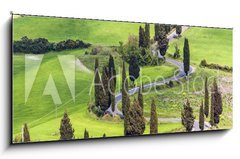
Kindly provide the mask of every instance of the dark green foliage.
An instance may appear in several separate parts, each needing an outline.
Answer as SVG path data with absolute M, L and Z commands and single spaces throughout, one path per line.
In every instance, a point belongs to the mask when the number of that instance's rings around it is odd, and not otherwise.
M 109 79 L 108 74 L 108 69 L 105 65 L 103 68 L 102 75 L 102 86 L 100 87 L 99 96 L 99 104 L 101 108 L 101 110 L 105 112 L 109 107 L 109 105 L 112 103 L 108 100 L 110 100 L 109 94 L 110 94 L 108 87 L 108 83 Z
M 115 103 L 116 105 L 115 98 L 115 84 L 116 84 L 114 80 L 115 79 L 110 79 L 110 92 L 109 90 L 110 95 L 111 105 L 113 113 L 115 110 Z M 112 68 L 111 75 L 113 78 L 113 70 Z
M 150 25 L 146 23 L 145 26 L 145 30 L 144 34 L 145 32 L 144 37 L 145 37 L 144 42 L 144 47 L 147 48 L 149 47 L 150 43 Z
M 30 39 L 26 36 L 25 36 L 21 38 L 21 40 L 13 42 L 13 48 L 14 52 L 18 52 L 29 53 L 38 54 L 45 53 L 51 51 L 58 51 L 70 49 L 81 48 L 87 48 L 92 45 L 88 43 L 84 43 L 84 42 L 80 40 L 76 40 L 76 41 L 70 39 L 56 43 L 51 43 L 46 39 L 44 38 Z
M 84 139 L 88 139 L 89 137 L 89 133 L 86 129 L 85 127 L 84 134 Z
M 67 112 L 65 112 L 63 118 L 61 119 L 60 130 L 59 128 L 60 132 L 60 140 L 70 140 L 74 138 L 74 128 L 73 130 L 72 125 L 68 116 Z
M 31 141 L 30 138 L 30 134 L 29 133 L 27 124 L 26 123 L 23 125 L 22 132 L 22 142 L 30 142 Z
M 154 40 L 156 41 L 160 40 L 157 38 L 159 38 L 160 26 L 160 24 L 154 24 L 154 29 L 155 33 Z
M 157 39 L 158 39 L 157 43 L 158 41 L 158 48 L 160 52 L 161 55 L 164 56 L 165 56 L 166 52 L 168 48 L 168 45 L 169 41 L 167 37 L 167 35 L 164 29 L 160 29 Z
M 135 98 L 133 102 L 133 103 L 130 107 L 128 113 L 129 113 L 127 119 L 128 119 L 128 123 L 126 129 L 126 135 L 129 136 L 138 135 L 142 135 L 144 133 L 145 127 L 145 120 L 142 114 L 143 114 L 142 109 L 139 104 L 139 103 Z
M 128 95 L 127 93 L 125 102 L 124 107 L 125 111 L 124 112 L 124 134 L 125 136 L 129 134 L 126 134 L 129 132 L 127 131 L 130 126 L 130 118 L 129 114 L 130 116 L 129 110 L 130 106 L 130 102 L 129 93 Z
M 144 110 L 143 99 L 142 90 L 142 86 L 140 86 L 138 92 L 138 100 L 139 104 L 142 109 L 143 110 Z
M 203 101 L 202 101 L 199 112 L 199 127 L 202 132 L 204 129 L 204 112 L 203 105 Z
M 95 93 L 94 91 L 95 95 L 95 106 L 100 106 L 100 95 L 99 97 L 100 93 L 101 83 L 99 69 L 99 63 L 97 57 L 95 60 L 95 68 L 94 79 L 94 83 Z
M 133 55 L 130 60 L 129 67 L 129 73 L 130 79 L 134 84 L 134 82 L 139 76 L 139 72 L 140 70 L 136 56 Z
M 151 108 L 150 124 L 150 134 L 157 134 L 158 132 L 158 119 L 157 115 L 155 102 L 154 99 L 152 99 Z
M 222 66 L 218 64 L 212 64 L 214 63 L 208 64 L 206 60 L 205 59 L 201 61 L 199 66 L 204 68 L 205 67 L 206 67 L 210 69 L 214 69 L 223 71 L 228 72 L 232 72 L 232 67 L 226 66 L 227 65 Z
M 209 114 L 209 99 L 208 84 L 208 79 L 206 76 L 205 81 L 205 93 L 204 108 L 204 113 L 207 118 Z
M 166 34 L 168 34 L 171 30 L 171 25 L 164 25 Z
M 106 138 L 106 134 L 104 132 L 103 137 L 104 138 Z
M 113 78 L 114 82 L 114 87 L 116 87 L 116 71 L 114 61 L 114 59 L 112 55 L 110 55 L 109 58 L 108 71 L 109 69 L 109 79 Z
M 220 115 L 221 115 L 223 110 L 222 107 L 222 97 L 218 87 L 216 79 L 214 79 L 214 80 L 211 92 L 211 111 L 210 124 L 213 126 L 217 126 L 215 125 L 219 124 L 220 120 Z
M 191 132 L 194 124 L 194 121 L 195 117 L 193 115 L 193 110 L 190 105 L 188 98 L 187 100 L 184 104 L 184 107 L 181 114 L 182 125 L 184 126 L 187 132 Z
M 127 105 L 128 88 L 128 80 L 126 76 L 126 72 L 125 63 L 123 60 L 123 64 L 122 68 L 123 66 L 122 73 L 122 90 L 121 88 L 122 94 L 122 110 L 124 116 L 127 109 L 126 105 Z
M 190 56 L 189 43 L 187 38 L 185 38 L 184 42 L 183 55 L 183 59 L 184 71 L 187 76 L 190 68 Z
M 145 38 L 145 33 L 143 28 L 142 27 L 141 25 L 139 28 L 139 47 L 145 47 L 145 42 L 144 44 Z
M 182 32 L 182 26 L 178 25 L 176 27 L 176 32 L 178 35 L 179 36 Z

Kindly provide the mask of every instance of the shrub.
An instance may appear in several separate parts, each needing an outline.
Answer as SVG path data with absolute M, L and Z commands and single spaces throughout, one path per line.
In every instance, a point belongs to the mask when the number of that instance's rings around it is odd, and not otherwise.
M 214 63 L 208 64 L 206 60 L 205 59 L 201 61 L 199 65 L 199 66 L 204 68 L 205 67 L 209 68 L 210 69 L 214 69 L 221 70 L 227 72 L 232 72 L 232 67 L 226 66 L 227 65 L 222 66 L 218 64 L 212 64 Z

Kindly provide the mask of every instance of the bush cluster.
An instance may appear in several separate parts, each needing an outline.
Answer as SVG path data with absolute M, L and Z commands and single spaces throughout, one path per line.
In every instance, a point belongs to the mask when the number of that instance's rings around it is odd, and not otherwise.
M 86 43 L 82 42 L 84 41 L 78 40 L 74 41 L 74 40 L 69 39 L 65 41 L 61 41 L 57 43 L 52 43 L 48 41 L 48 40 L 44 38 L 30 39 L 26 36 L 24 36 L 18 41 L 14 41 L 13 46 L 13 51 L 16 52 L 30 53 L 37 54 L 45 53 L 51 51 L 60 51 L 70 49 L 83 48 L 87 48 L 92 44 Z
M 201 61 L 199 66 L 202 67 L 206 67 L 210 69 L 215 69 L 224 71 L 228 72 L 232 72 L 232 67 L 226 66 L 227 65 L 222 66 L 218 64 L 212 64 L 214 63 L 208 64 L 206 60 L 205 59 Z

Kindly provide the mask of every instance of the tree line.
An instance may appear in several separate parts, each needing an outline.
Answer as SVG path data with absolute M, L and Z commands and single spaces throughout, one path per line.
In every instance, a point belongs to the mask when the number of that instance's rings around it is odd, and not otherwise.
M 18 52 L 27 53 L 40 54 L 45 53 L 51 51 L 59 51 L 71 49 L 82 48 L 87 48 L 91 46 L 91 44 L 83 42 L 84 41 L 78 40 L 72 40 L 70 39 L 62 41 L 56 43 L 52 42 L 49 42 L 48 39 L 44 38 L 41 38 L 31 39 L 26 36 L 25 36 L 21 38 L 21 40 L 13 42 L 13 50 L 15 53 Z

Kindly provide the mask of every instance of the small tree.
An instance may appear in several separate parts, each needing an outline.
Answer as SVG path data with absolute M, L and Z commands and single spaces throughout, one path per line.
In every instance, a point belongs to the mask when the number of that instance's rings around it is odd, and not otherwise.
M 202 101 L 199 112 L 199 127 L 202 132 L 204 129 L 204 112 L 203 105 L 203 101 Z
M 187 38 L 185 38 L 184 42 L 183 55 L 183 59 L 184 71 L 187 76 L 189 71 L 190 65 L 190 56 L 189 43 Z
M 108 86 L 109 79 L 108 74 L 108 70 L 106 66 L 103 67 L 102 76 L 102 87 L 100 87 L 99 96 L 100 99 L 99 100 L 100 105 L 101 109 L 101 110 L 105 112 L 109 107 L 111 103 L 109 94 L 110 94 L 108 87 L 109 85 Z
M 158 48 L 160 52 L 161 55 L 164 56 L 165 56 L 166 52 L 168 48 L 168 45 L 169 41 L 167 37 L 167 35 L 164 29 L 160 29 L 158 36 L 157 40 L 158 39 L 157 43 L 158 41 Z
M 132 55 L 132 56 L 129 63 L 129 73 L 130 79 L 133 83 L 134 85 L 134 81 L 139 77 L 139 72 L 140 70 L 136 56 Z
M 68 116 L 67 112 L 65 112 L 63 117 L 61 121 L 60 127 L 59 131 L 60 129 L 60 140 L 70 140 L 74 138 L 74 128 L 73 130 L 72 125 Z
M 22 128 L 22 142 L 30 142 L 30 134 L 29 133 L 27 124 L 25 123 Z
M 209 99 L 208 84 L 208 79 L 206 76 L 205 81 L 205 93 L 204 108 L 204 113 L 207 118 L 209 114 Z
M 104 138 L 106 138 L 106 134 L 104 132 L 103 137 Z
M 182 32 L 182 26 L 178 25 L 176 27 L 176 32 L 178 35 L 179 37 Z
M 193 110 L 190 105 L 188 98 L 187 100 L 184 104 L 184 107 L 181 114 L 182 118 L 181 116 L 183 126 L 185 127 L 187 132 L 191 132 L 194 124 L 194 121 L 195 117 L 193 115 Z
M 84 134 L 84 139 L 88 139 L 89 137 L 89 133 L 86 129 L 85 127 Z
M 135 98 L 133 102 L 133 103 L 130 107 L 128 112 L 129 114 L 127 115 L 129 115 L 127 119 L 129 120 L 127 122 L 128 124 L 126 128 L 126 135 L 130 136 L 135 135 L 142 135 L 144 133 L 145 127 L 145 120 L 142 114 L 144 113 L 142 113 L 142 109 L 139 104 L 139 103 Z
M 155 33 L 154 40 L 156 41 L 160 40 L 159 39 L 160 25 L 161 24 L 154 24 L 154 29 Z
M 156 109 L 156 107 L 154 99 L 152 99 L 151 107 L 151 111 L 150 124 L 150 134 L 157 134 L 158 132 L 158 119 Z
M 116 71 L 115 68 L 114 59 L 112 55 L 110 55 L 109 58 L 108 71 L 109 79 L 113 78 L 114 82 L 114 87 L 116 87 L 116 77 L 115 79 L 116 75 Z
M 115 109 L 115 103 L 116 105 L 115 96 L 115 84 L 114 79 L 110 79 L 110 90 L 112 91 L 109 91 L 111 99 L 111 104 L 112 110 L 114 113 Z M 113 77 L 113 69 L 111 72 L 111 76 Z

